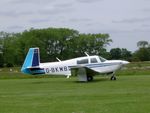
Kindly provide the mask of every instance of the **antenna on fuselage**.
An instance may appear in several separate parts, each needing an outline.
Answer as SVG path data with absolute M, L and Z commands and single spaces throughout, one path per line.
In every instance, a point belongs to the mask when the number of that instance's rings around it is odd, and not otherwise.
M 56 59 L 60 62 L 62 61 L 60 59 L 56 57 Z
M 84 52 L 86 56 L 87 55 L 89 58 L 89 54 L 86 52 Z

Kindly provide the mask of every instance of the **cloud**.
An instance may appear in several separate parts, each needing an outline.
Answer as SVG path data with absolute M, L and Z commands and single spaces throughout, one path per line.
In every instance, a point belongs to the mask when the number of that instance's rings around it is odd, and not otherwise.
M 132 30 L 134 31 L 132 32 L 137 32 L 135 33 L 140 32 L 144 32 L 147 33 L 145 32 L 149 33 L 150 31 L 150 29 L 137 28 Z
M 146 28 L 150 28 L 150 24 L 143 24 L 142 27 Z
M 150 22 L 150 17 L 146 17 L 144 18 L 136 18 L 126 19 L 115 21 L 117 20 L 113 20 L 112 23 L 130 23 L 128 24 L 133 23 L 137 23 Z
M 86 18 L 72 18 L 68 21 L 75 22 L 91 22 L 93 20 Z
M 38 3 L 42 4 L 41 3 L 43 4 L 55 2 L 58 0 L 15 0 L 10 3 L 19 4 L 25 4 L 23 3 L 30 4 L 40 4 Z
M 53 6 L 58 8 L 62 7 L 60 8 L 66 8 L 74 6 L 73 5 L 73 3 L 72 2 L 69 2 L 65 3 L 58 3 Z
M 141 11 L 146 12 L 150 13 L 148 12 L 150 12 L 150 8 L 146 8 Z
M 42 16 L 43 17 L 44 15 L 47 16 L 62 14 L 65 14 L 71 12 L 73 9 L 73 3 L 71 2 L 55 2 L 58 0 L 14 0 L 14 1 L 10 3 L 9 1 L 9 5 L 8 8 L 7 8 L 0 10 L 0 16 L 11 17 L 16 17 L 23 16 L 30 17 L 34 17 L 38 15 Z
M 11 26 L 7 27 L 7 30 L 11 32 L 16 32 L 25 30 L 24 29 L 24 27 L 23 26 L 19 26 L 13 25 L 15 26 Z
M 72 9 L 71 4 L 56 4 L 50 7 L 48 7 L 41 9 L 40 9 L 36 12 L 41 15 L 52 15 L 65 14 L 73 11 L 73 7 Z
M 24 27 L 21 26 L 11 26 L 6 28 L 13 29 L 19 29 Z
M 66 13 L 70 12 L 66 9 L 62 9 L 64 8 L 61 9 L 61 8 L 58 9 L 42 9 L 36 12 L 41 15 L 47 15 L 51 16 L 54 15 L 52 16 L 64 13 Z M 68 12 L 66 12 L 66 11 L 67 11 Z
M 45 19 L 47 18 L 43 19 L 33 19 L 28 22 L 33 23 L 37 23 L 35 24 L 39 23 L 37 24 L 44 23 L 51 21 L 49 20 L 51 19 Z
M 35 12 L 29 11 L 21 11 L 12 10 L 8 11 L 0 11 L 0 15 L 2 16 L 13 17 L 15 18 L 19 16 L 28 16 L 33 14 Z
M 91 3 L 95 2 L 104 1 L 102 0 L 76 0 L 77 2 L 84 3 Z

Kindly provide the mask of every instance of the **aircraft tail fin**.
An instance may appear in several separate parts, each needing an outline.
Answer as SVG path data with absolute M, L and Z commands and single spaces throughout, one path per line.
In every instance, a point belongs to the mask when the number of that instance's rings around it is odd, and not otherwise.
M 30 48 L 28 52 L 23 65 L 21 69 L 21 70 L 23 73 L 32 74 L 30 70 L 32 68 L 39 68 L 40 61 L 39 48 Z

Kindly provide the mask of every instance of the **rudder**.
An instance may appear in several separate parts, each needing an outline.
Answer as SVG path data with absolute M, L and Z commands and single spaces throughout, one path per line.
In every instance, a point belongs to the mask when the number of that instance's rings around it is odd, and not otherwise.
M 39 48 L 30 48 L 28 52 L 22 67 L 21 70 L 23 73 L 27 73 L 30 74 L 30 72 L 29 68 L 38 67 L 39 67 L 40 61 Z

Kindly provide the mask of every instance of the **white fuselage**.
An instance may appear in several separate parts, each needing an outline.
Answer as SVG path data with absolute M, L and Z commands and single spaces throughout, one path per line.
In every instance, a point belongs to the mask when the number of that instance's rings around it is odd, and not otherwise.
M 71 72 L 70 67 L 74 66 L 81 67 L 86 67 L 98 73 L 107 73 L 114 72 L 122 67 L 123 65 L 128 63 L 127 61 L 117 60 L 107 60 L 103 61 L 103 59 L 100 59 L 99 56 L 87 56 L 85 57 L 81 57 L 73 59 L 63 61 L 48 63 L 40 63 L 40 68 L 44 68 L 45 74 L 60 75 L 67 75 L 65 76 L 71 75 Z
M 57 57 L 58 61 L 59 62 L 54 62 L 40 63 L 40 59 L 39 48 L 30 48 L 25 59 L 21 69 L 21 73 L 22 72 L 26 74 L 30 74 L 35 75 L 40 74 L 59 75 L 65 75 L 68 77 L 72 75 L 74 75 L 78 76 L 79 81 L 89 81 L 93 80 L 93 76 L 97 74 L 98 73 L 106 73 L 106 75 L 111 74 L 112 74 L 111 80 L 116 80 L 115 74 L 114 74 L 116 70 L 120 69 L 123 65 L 125 65 L 129 63 L 128 61 L 118 60 L 107 60 L 99 56 L 90 56 L 86 53 L 87 56 L 85 57 L 80 57 L 68 60 L 62 61 L 60 61 Z
M 44 68 L 45 72 L 45 74 L 60 75 L 71 75 L 71 72 L 69 66 L 76 65 L 75 61 L 73 60 L 67 60 L 65 61 L 58 62 L 46 63 L 40 63 L 40 68 Z

